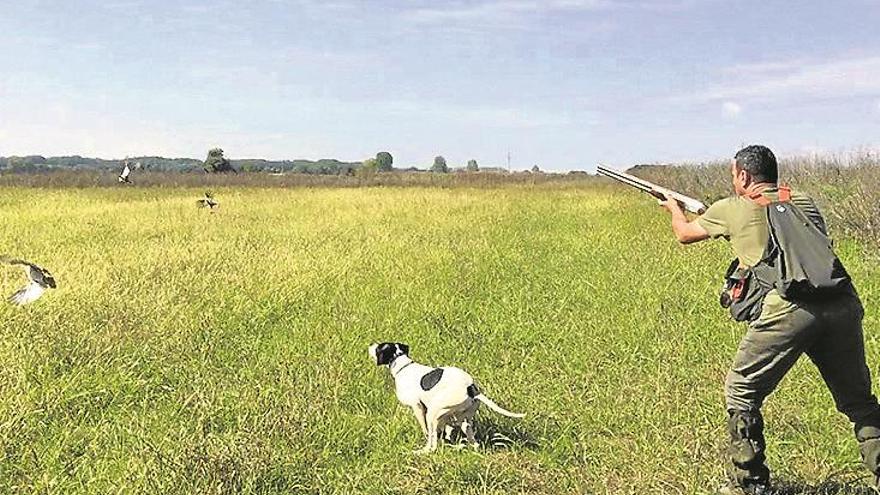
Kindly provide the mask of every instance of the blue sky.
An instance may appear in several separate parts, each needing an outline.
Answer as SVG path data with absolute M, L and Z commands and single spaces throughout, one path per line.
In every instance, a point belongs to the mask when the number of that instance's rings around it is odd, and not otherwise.
M 597 162 L 619 165 L 729 157 L 743 144 L 763 142 L 781 154 L 880 148 L 880 0 L 823 2 L 687 0 L 531 0 L 439 1 L 405 0 L 151 1 L 127 0 L 56 2 L 0 0 L 0 155 L 77 154 L 110 158 L 141 154 L 203 158 L 208 148 L 221 145 L 229 157 L 364 159 L 383 149 L 392 152 L 396 166 L 428 166 L 438 153 L 457 166 L 474 157 L 481 165 L 504 165 L 509 149 L 514 170 L 538 165 L 547 170 L 592 169 Z

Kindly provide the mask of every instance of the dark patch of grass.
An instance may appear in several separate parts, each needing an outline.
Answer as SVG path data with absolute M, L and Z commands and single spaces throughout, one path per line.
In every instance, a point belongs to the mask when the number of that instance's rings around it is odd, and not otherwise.
M 773 487 L 771 491 L 768 495 L 876 495 L 877 491 L 864 484 L 870 482 L 867 475 L 858 479 L 850 480 L 843 480 L 829 479 L 815 485 L 810 484 L 802 481 L 794 480 L 778 479 L 773 481 Z

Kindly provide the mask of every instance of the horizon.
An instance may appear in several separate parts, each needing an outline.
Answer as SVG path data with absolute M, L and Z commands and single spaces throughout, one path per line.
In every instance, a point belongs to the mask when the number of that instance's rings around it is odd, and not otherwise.
M 857 149 L 834 151 L 823 151 L 811 150 L 793 154 L 778 154 L 774 153 L 781 162 L 788 160 L 820 160 L 824 159 L 838 160 L 845 164 L 855 159 L 880 157 L 880 148 L 861 148 Z M 47 160 L 78 157 L 87 160 L 98 160 L 110 162 L 119 162 L 152 158 L 157 158 L 167 160 L 191 160 L 204 163 L 205 159 L 187 156 L 163 156 L 154 154 L 120 157 L 108 157 L 73 155 L 47 155 L 38 153 L 30 155 L 0 155 L 0 159 L 6 159 L 15 157 L 24 158 L 32 156 L 41 156 Z M 702 160 L 687 160 L 676 162 L 648 162 L 613 165 L 612 168 L 626 169 L 643 166 L 692 166 L 711 165 L 731 159 L 732 157 L 724 157 L 710 158 Z M 224 152 L 224 156 L 232 162 L 264 160 L 271 163 L 304 161 L 314 163 L 322 161 L 334 161 L 345 164 L 362 164 L 363 160 L 347 161 L 332 157 L 304 158 L 287 158 L 271 159 L 259 157 L 231 157 Z M 510 172 L 521 172 L 530 171 L 532 167 L 508 168 L 503 164 L 489 164 L 479 164 L 480 170 L 500 170 Z M 542 173 L 556 173 L 583 172 L 596 173 L 595 166 L 604 164 L 600 162 L 588 168 L 562 169 L 549 169 L 539 168 Z M 395 162 L 393 168 L 397 171 L 404 171 L 415 168 L 420 171 L 429 171 L 433 163 L 400 165 Z M 450 170 L 463 170 L 467 163 L 448 163 Z
M 396 168 L 428 167 L 438 154 L 456 167 L 474 158 L 481 166 L 507 168 L 507 152 L 511 154 L 511 170 L 590 171 L 600 162 L 617 166 L 708 161 L 729 158 L 744 144 L 765 143 L 780 157 L 880 150 L 880 39 L 873 34 L 880 19 L 880 3 L 864 0 L 812 5 L 746 1 L 732 5 L 716 0 L 498 0 L 452 1 L 439 6 L 427 1 L 269 0 L 241 6 L 233 2 L 113 0 L 109 2 L 9 4 L 4 7 L 5 44 L 0 45 L 0 116 L 0 156 L 155 156 L 202 159 L 210 148 L 220 146 L 230 159 L 363 161 L 381 151 L 390 151 Z

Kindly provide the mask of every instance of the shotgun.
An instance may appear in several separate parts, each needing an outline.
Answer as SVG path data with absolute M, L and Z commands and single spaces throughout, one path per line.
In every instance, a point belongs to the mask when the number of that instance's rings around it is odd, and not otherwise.
M 664 200 L 668 197 L 674 199 L 688 211 L 695 214 L 701 214 L 705 212 L 706 207 L 701 201 L 660 186 L 626 173 L 618 171 L 599 165 L 596 170 L 600 174 L 650 194 L 659 200 Z

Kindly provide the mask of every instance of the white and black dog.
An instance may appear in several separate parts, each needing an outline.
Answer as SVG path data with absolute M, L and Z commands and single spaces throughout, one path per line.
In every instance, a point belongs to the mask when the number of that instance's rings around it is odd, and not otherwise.
M 444 429 L 447 441 L 456 427 L 460 428 L 468 440 L 475 448 L 479 446 L 474 435 L 474 416 L 481 402 L 497 413 L 514 418 L 523 418 L 524 414 L 513 413 L 502 408 L 480 392 L 471 375 L 456 367 L 433 368 L 416 363 L 408 356 L 409 348 L 406 344 L 388 342 L 369 345 L 369 354 L 376 364 L 388 366 L 394 380 L 397 397 L 402 404 L 411 407 L 426 438 L 426 446 L 416 452 L 430 452 L 436 449 L 438 433 Z

